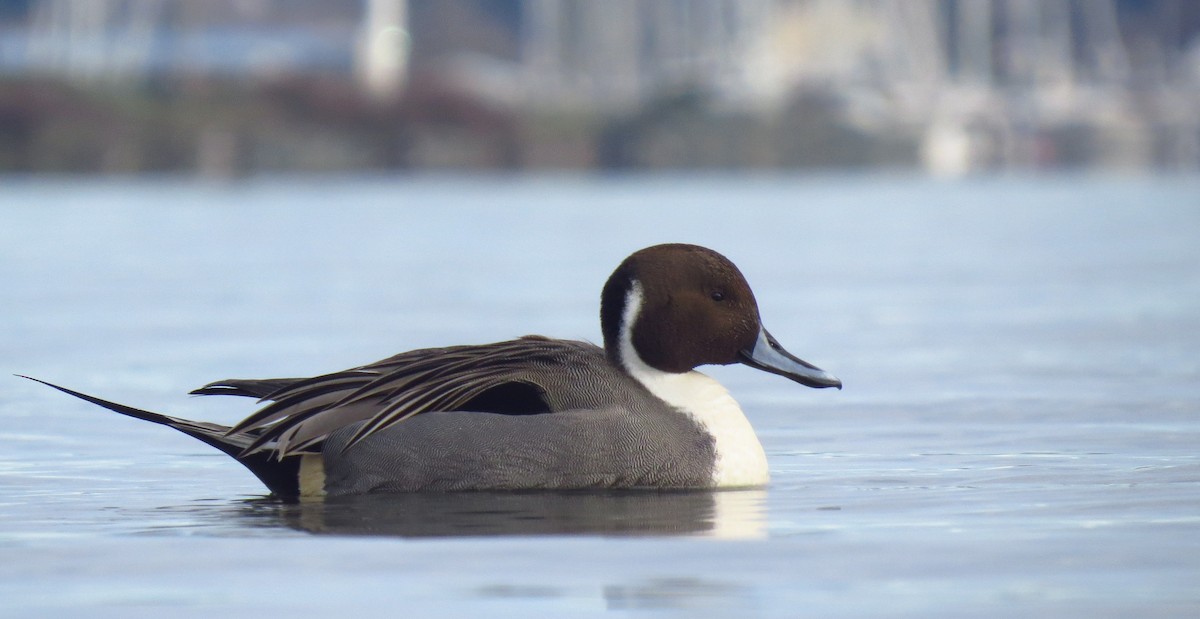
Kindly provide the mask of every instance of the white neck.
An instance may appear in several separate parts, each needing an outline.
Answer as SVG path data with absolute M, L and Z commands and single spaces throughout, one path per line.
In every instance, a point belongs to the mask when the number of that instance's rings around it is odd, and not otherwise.
M 621 323 L 619 336 L 620 358 L 625 370 L 655 396 L 689 416 L 714 438 L 716 455 L 712 486 L 721 488 L 762 486 L 768 482 L 769 474 L 765 453 L 751 425 L 737 403 L 725 388 L 716 380 L 695 370 L 682 373 L 665 372 L 652 367 L 643 361 L 632 342 L 632 332 L 644 301 L 640 282 L 634 281 L 627 296 Z

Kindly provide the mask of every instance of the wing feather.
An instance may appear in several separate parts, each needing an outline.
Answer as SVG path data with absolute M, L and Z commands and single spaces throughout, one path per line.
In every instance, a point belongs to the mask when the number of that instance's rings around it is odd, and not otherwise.
M 519 414 L 552 411 L 546 395 L 549 387 L 540 381 L 543 371 L 585 354 L 589 363 L 604 352 L 591 343 L 530 337 L 491 344 L 415 350 L 352 369 L 305 379 L 276 379 L 257 381 L 225 380 L 204 387 L 205 393 L 222 393 L 225 386 L 253 384 L 255 392 L 270 403 L 229 429 L 228 434 L 249 437 L 243 455 L 266 450 L 279 460 L 292 454 L 317 452 L 327 435 L 349 424 L 365 421 L 343 448 L 347 449 L 368 437 L 418 414 L 435 411 L 457 411 L 490 390 L 508 383 L 520 383 L 535 390 L 544 402 L 537 411 L 513 411 Z M 266 393 L 266 386 L 279 387 Z

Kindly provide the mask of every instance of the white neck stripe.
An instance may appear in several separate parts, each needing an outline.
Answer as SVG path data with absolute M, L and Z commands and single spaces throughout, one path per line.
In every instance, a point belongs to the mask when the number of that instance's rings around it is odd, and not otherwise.
M 640 282 L 633 280 L 627 293 L 619 330 L 620 359 L 624 369 L 641 382 L 641 377 L 649 374 L 662 373 L 644 362 L 636 350 L 632 341 L 633 333 L 633 328 L 640 314 L 644 298 Z

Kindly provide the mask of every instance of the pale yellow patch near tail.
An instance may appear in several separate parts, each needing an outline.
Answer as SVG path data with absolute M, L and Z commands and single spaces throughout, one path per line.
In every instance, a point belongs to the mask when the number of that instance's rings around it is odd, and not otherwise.
M 302 455 L 299 470 L 299 488 L 301 497 L 319 497 L 325 495 L 325 482 L 326 478 L 324 470 L 323 457 L 317 453 L 310 455 Z

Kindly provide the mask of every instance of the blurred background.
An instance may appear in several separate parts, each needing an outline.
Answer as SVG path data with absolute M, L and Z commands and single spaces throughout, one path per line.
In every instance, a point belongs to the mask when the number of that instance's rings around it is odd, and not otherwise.
M 606 0 L 87 0 L 0 0 L 0 173 L 178 173 L 223 178 L 271 172 L 437 170 L 897 169 L 952 176 L 995 170 L 1196 171 L 1200 166 L 1200 3 L 1193 0 Z

